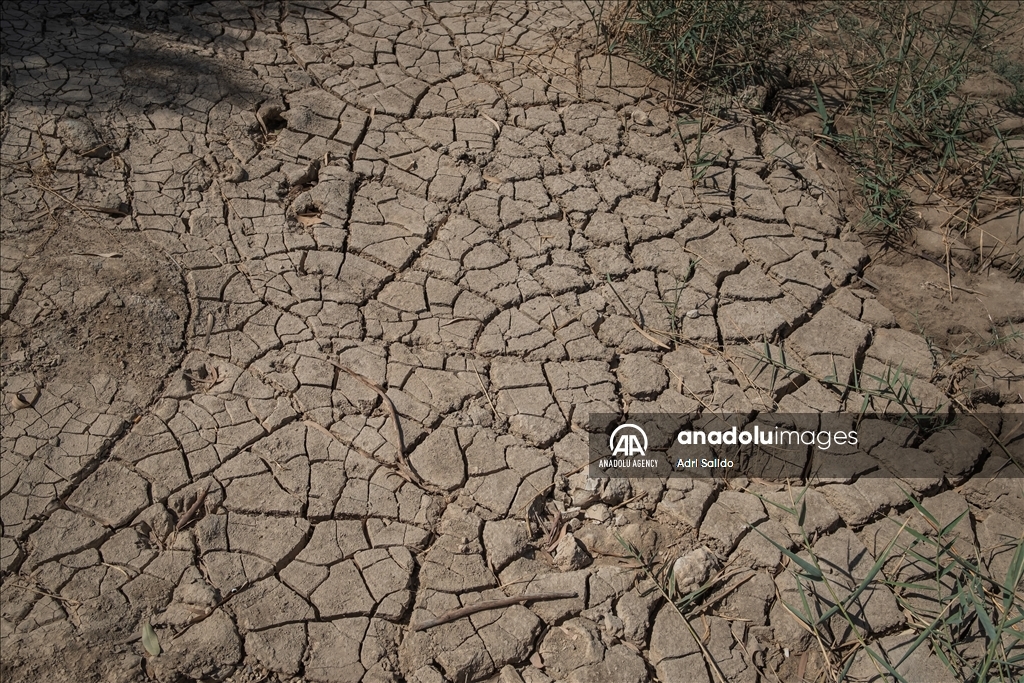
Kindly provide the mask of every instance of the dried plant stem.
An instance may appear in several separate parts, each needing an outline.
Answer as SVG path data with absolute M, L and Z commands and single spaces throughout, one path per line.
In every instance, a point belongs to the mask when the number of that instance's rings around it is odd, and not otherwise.
M 372 390 L 380 396 L 392 419 L 395 429 L 398 442 L 398 468 L 414 483 L 421 486 L 423 482 L 406 460 L 406 451 L 403 434 L 397 411 L 392 401 L 383 388 L 374 383 L 347 367 L 331 359 L 326 360 L 338 370 L 344 371 Z
M 204 503 L 210 489 L 210 484 L 208 483 L 206 487 L 199 495 L 196 500 L 187 510 L 182 516 L 175 527 L 175 532 L 182 530 L 193 518 Z

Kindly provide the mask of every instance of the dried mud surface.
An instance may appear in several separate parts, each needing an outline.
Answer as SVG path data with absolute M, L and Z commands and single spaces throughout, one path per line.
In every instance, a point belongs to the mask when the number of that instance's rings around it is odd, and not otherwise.
M 962 429 L 963 461 L 940 477 L 818 483 L 808 495 L 808 522 L 817 554 L 852 588 L 886 543 L 891 521 L 910 517 L 897 484 L 908 486 L 947 522 L 967 510 L 964 543 L 985 553 L 1024 526 L 1024 500 L 1013 479 L 992 483 L 998 436 L 1020 456 L 1024 367 L 1019 339 L 950 354 L 911 325 L 912 307 L 985 327 L 978 304 L 958 291 L 948 311 L 936 308 L 947 292 L 924 288 L 911 308 L 885 296 L 889 278 L 918 277 L 906 264 L 870 265 L 833 188 L 829 166 L 807 140 L 730 110 L 701 139 L 707 172 L 693 174 L 697 130 L 675 124 L 662 105 L 666 84 L 622 59 L 595 52 L 590 14 L 581 3 L 41 2 L 35 9 L 5 7 L 2 19 L 2 255 L 0 255 L 0 658 L 4 680 L 23 681 L 712 681 L 698 644 L 682 628 L 676 612 L 653 597 L 642 597 L 640 574 L 616 536 L 665 559 L 681 558 L 680 576 L 697 586 L 716 566 L 738 571 L 700 625 L 704 645 L 731 681 L 783 680 L 815 669 L 815 648 L 782 604 L 796 594 L 781 557 L 753 528 L 794 545 L 799 537 L 791 519 L 762 499 L 788 500 L 789 488 L 769 481 L 690 479 L 589 480 L 584 426 L 591 412 L 821 412 L 860 407 L 856 393 L 840 393 L 812 379 L 777 383 L 749 355 L 784 343 L 790 361 L 819 376 L 901 367 L 925 407 L 948 404 L 948 393 L 971 396 L 985 413 L 985 428 Z M 896 651 L 907 619 L 891 592 L 880 586 L 857 604 L 859 624 L 878 647 Z M 996 270 L 968 286 L 1003 302 L 984 311 L 990 328 L 1004 332 L 1024 320 L 1022 285 Z M 577 596 L 488 610 L 422 631 L 410 627 L 481 600 L 554 591 Z M 873 441 L 869 457 L 928 457 L 920 442 L 897 436 Z M 904 673 L 911 681 L 938 669 L 934 656 L 907 660 Z M 139 633 L 151 622 L 163 651 L 147 658 Z

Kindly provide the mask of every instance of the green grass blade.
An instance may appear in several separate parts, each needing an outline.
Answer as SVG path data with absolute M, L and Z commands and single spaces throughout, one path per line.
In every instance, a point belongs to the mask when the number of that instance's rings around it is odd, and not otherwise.
M 886 659 L 886 658 L 876 653 L 869 647 L 864 650 L 878 663 L 884 668 L 895 678 L 901 683 L 909 683 Z
M 820 581 L 824 578 L 821 570 L 811 563 L 805 560 L 763 533 L 758 528 L 751 526 L 751 528 L 774 546 L 783 554 L 802 569 L 804 574 L 810 579 L 816 581 Z
M 855 590 L 841 603 L 837 604 L 824 613 L 818 620 L 818 625 L 824 622 L 842 609 L 846 611 L 872 583 L 888 559 L 892 549 L 899 537 L 899 531 L 890 541 L 884 550 L 879 556 Z M 909 523 L 909 521 L 904 523 L 900 531 Z
M 936 530 L 940 529 L 940 525 L 937 519 L 917 500 L 906 491 L 899 487 L 907 499 L 914 507 Z
M 969 510 L 965 510 L 952 521 L 941 529 L 937 534 L 941 537 L 946 536 L 952 529 L 956 527 L 963 518 L 968 514 Z
M 999 634 L 986 609 L 986 605 L 975 595 L 973 591 L 967 590 L 967 597 L 974 606 L 975 612 L 991 643 L 997 643 L 999 639 Z
M 1007 572 L 1006 580 L 1002 586 L 1004 592 L 1003 603 L 1004 612 L 1008 613 L 1013 600 L 1014 594 L 1024 575 L 1024 539 L 1017 546 Z

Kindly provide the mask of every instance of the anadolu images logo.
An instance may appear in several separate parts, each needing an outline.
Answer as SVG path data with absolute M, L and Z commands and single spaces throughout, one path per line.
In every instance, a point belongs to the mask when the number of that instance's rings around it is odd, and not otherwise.
M 609 442 L 612 457 L 619 456 L 626 458 L 645 456 L 648 446 L 648 438 L 643 429 L 633 423 L 627 423 L 617 427 L 610 435 Z M 623 429 L 632 430 L 637 433 L 626 432 L 616 438 Z M 640 440 L 642 437 L 642 446 Z

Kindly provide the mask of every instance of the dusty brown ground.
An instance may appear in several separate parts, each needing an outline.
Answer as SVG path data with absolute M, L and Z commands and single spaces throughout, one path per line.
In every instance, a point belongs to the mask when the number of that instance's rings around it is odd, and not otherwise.
M 191 3 L 60 3 L 3 8 L 0 321 L 3 405 L 0 409 L 0 663 L 5 681 L 571 681 L 712 681 L 711 658 L 731 682 L 815 679 L 823 669 L 820 651 L 783 605 L 798 596 L 789 561 L 757 532 L 797 549 L 800 531 L 780 506 L 807 483 L 809 537 L 833 584 L 849 592 L 904 521 L 929 533 L 898 487 L 913 491 L 945 524 L 967 511 L 958 548 L 1005 576 L 1007 546 L 1024 535 L 1024 494 L 1012 468 L 993 480 L 1007 453 L 1024 459 L 1024 285 L 997 262 L 981 270 L 973 242 L 958 246 L 953 302 L 927 237 L 906 252 L 877 253 L 857 236 L 842 165 L 797 129 L 769 123 L 741 110 L 725 111 L 701 142 L 720 156 L 704 176 L 689 166 L 696 131 L 677 131 L 663 105 L 666 84 L 626 61 L 597 54 L 587 8 L 575 3 Z M 969 403 L 985 416 L 930 439 L 874 421 L 850 476 L 786 484 L 771 477 L 599 478 L 589 476 L 586 431 L 590 413 L 817 413 L 860 409 L 864 396 L 820 379 L 884 374 L 898 368 L 925 410 Z M 689 636 L 675 610 L 655 595 L 617 538 L 677 565 L 687 588 L 721 577 Z M 897 595 L 881 584 L 850 607 L 862 638 L 880 651 L 897 655 L 914 636 Z M 576 595 L 491 609 L 419 631 L 413 626 L 482 600 L 554 592 Z M 954 680 L 924 648 L 900 666 L 910 680 Z M 804 373 L 777 383 L 755 358 L 769 342 Z M 162 653 L 147 653 L 139 636 L 152 624 Z M 860 656 L 853 670 L 866 679 L 878 673 Z

